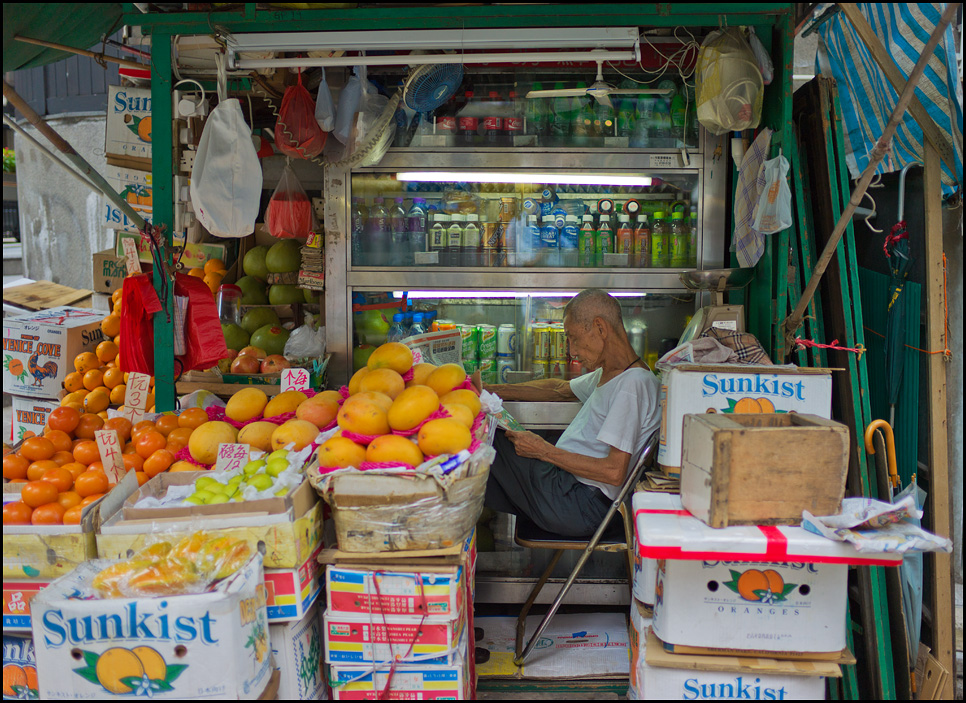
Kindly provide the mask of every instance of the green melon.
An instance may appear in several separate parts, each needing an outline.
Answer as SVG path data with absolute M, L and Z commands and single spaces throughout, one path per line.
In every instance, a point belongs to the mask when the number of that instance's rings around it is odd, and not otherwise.
M 295 272 L 299 270 L 301 263 L 301 247 L 298 241 L 291 239 L 283 239 L 271 247 L 264 258 L 268 273 L 280 273 Z
M 241 319 L 241 327 L 249 334 L 253 334 L 259 329 L 265 326 L 281 326 L 281 322 L 277 314 L 274 309 L 266 307 L 250 308 Z
M 244 257 L 243 262 L 243 270 L 247 276 L 252 276 L 263 282 L 267 280 L 267 275 L 269 270 L 266 266 L 266 258 L 270 248 L 263 246 L 257 246 L 247 252 Z
M 241 289 L 243 294 L 240 302 L 243 305 L 264 305 L 268 304 L 265 282 L 251 275 L 247 275 L 237 280 L 236 285 Z
M 290 335 L 290 331 L 275 325 L 265 325 L 254 332 L 251 336 L 251 344 L 264 350 L 268 355 L 277 354 L 283 354 L 286 341 Z
M 305 302 L 305 300 L 302 289 L 296 285 L 282 284 L 275 284 L 270 287 L 268 292 L 269 302 L 272 305 L 286 305 Z
M 249 332 L 239 326 L 232 323 L 224 323 L 221 325 L 225 341 L 226 347 L 233 350 L 238 351 L 249 345 L 249 340 L 250 336 Z

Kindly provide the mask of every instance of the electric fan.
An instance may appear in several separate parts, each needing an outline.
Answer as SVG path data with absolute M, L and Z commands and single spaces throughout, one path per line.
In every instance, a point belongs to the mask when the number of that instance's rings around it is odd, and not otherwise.
M 463 64 L 424 64 L 416 67 L 407 78 L 404 87 L 404 102 L 407 107 L 419 113 L 429 113 L 446 103 L 455 93 L 462 82 L 463 76 Z

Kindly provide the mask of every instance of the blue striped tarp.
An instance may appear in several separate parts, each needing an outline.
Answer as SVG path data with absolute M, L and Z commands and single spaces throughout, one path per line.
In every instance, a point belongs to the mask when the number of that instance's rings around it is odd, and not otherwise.
M 858 178 L 869 162 L 869 153 L 882 133 L 898 101 L 898 93 L 880 69 L 852 25 L 842 13 L 836 13 L 818 29 L 820 36 L 816 70 L 836 80 L 845 122 L 845 131 L 849 147 L 847 163 L 853 177 Z M 953 32 L 949 26 L 936 48 L 916 89 L 916 96 L 943 134 L 955 156 L 955 172 L 942 163 L 943 195 L 952 195 L 963 182 L 963 120 L 962 97 L 956 93 L 959 80 Z M 942 3 L 862 3 L 857 5 L 890 55 L 904 78 L 908 78 L 945 7 Z M 908 110 L 894 135 L 892 152 L 880 164 L 877 171 L 883 173 L 899 170 L 908 163 L 923 163 L 923 132 Z

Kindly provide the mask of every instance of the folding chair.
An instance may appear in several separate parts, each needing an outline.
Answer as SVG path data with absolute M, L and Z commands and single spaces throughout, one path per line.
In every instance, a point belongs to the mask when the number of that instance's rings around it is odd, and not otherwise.
M 618 494 L 593 536 L 585 539 L 566 537 L 545 532 L 526 518 L 516 518 L 515 543 L 531 549 L 553 549 L 555 552 L 548 565 L 533 588 L 517 619 L 514 664 L 521 666 L 550 622 L 593 551 L 626 552 L 628 559 L 628 580 L 630 585 L 633 575 L 633 523 L 625 501 L 640 478 L 655 453 L 660 431 L 655 431 L 647 442 L 637 463 L 627 474 Z M 565 550 L 583 550 L 582 554 L 534 633 L 523 647 L 527 615 Z M 620 519 L 615 519 L 618 511 L 622 514 Z

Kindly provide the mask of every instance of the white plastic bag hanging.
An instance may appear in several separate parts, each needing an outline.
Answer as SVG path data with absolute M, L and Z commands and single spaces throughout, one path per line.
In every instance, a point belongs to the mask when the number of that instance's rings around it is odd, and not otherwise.
M 761 171 L 764 177 L 764 185 L 754 212 L 754 229 L 763 234 L 774 234 L 790 227 L 792 223 L 791 192 L 787 182 L 787 175 L 789 168 L 789 161 L 780 153 L 776 158 L 764 162 L 761 167 Z
M 366 70 L 365 67 L 356 67 L 353 74 L 349 79 L 341 92 L 335 119 L 335 126 L 332 134 L 341 144 L 346 144 L 349 139 L 362 96 Z M 358 76 L 361 71 L 363 77 Z
M 195 213 L 200 223 L 214 236 L 229 238 L 239 238 L 252 234 L 259 209 L 262 185 L 262 169 L 252 141 L 252 133 L 244 118 L 239 100 L 227 98 L 227 76 L 222 55 L 216 55 L 218 70 L 218 92 L 219 102 L 206 120 L 191 173 L 190 196 Z
M 749 41 L 750 47 L 756 59 L 763 78 L 763 82 L 765 86 L 770 85 L 773 79 L 774 71 L 773 64 L 771 59 L 760 40 L 757 36 L 754 27 L 749 27 Z
M 315 118 L 323 132 L 332 132 L 335 126 L 336 116 L 336 111 L 333 99 L 328 85 L 326 79 L 324 67 L 322 70 L 322 79 L 318 89 L 316 101 Z
M 699 50 L 695 76 L 696 86 L 697 118 L 702 125 L 715 135 L 758 127 L 760 120 L 763 98 L 763 78 L 754 54 L 745 40 L 739 28 L 727 28 L 710 33 Z

